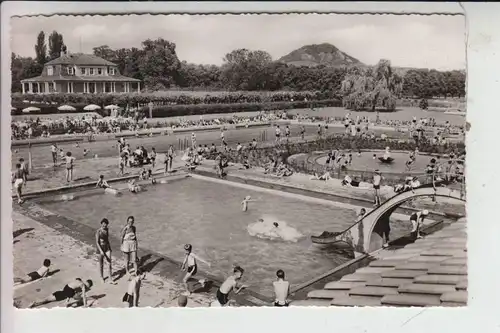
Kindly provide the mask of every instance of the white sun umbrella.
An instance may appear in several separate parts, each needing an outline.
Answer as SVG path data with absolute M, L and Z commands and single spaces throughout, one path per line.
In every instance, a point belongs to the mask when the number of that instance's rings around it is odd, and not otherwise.
M 84 107 L 85 112 L 86 111 L 94 111 L 102 108 L 99 105 L 91 104 Z
M 120 108 L 116 105 L 106 105 L 104 109 L 108 110 L 112 110 Z
M 40 108 L 32 106 L 25 108 L 21 111 L 24 112 L 28 113 L 31 112 L 40 111 Z
M 60 111 L 76 111 L 76 108 L 72 106 L 68 105 L 63 105 L 57 108 Z

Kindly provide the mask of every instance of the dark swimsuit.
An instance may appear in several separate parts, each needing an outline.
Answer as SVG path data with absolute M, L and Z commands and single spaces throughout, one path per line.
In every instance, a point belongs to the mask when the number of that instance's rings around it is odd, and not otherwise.
M 218 302 L 222 305 L 224 305 L 228 303 L 229 301 L 228 294 L 225 294 L 220 291 L 220 289 L 218 289 L 216 295 Z
M 57 291 L 53 293 L 54 298 L 55 296 L 56 301 L 60 301 L 74 297 L 76 294 L 76 290 L 72 288 L 67 285 L 65 285 L 63 289 L 64 290 Z
M 99 229 L 98 234 L 98 241 L 101 248 L 104 253 L 110 251 L 109 238 L 109 231 L 106 229 Z
M 37 280 L 42 278 L 37 271 L 32 272 L 28 273 L 28 275 L 31 279 L 33 281 Z
M 194 266 L 189 266 L 187 269 L 187 273 L 191 273 L 191 276 L 194 276 L 197 272 L 197 265 L 192 265 Z

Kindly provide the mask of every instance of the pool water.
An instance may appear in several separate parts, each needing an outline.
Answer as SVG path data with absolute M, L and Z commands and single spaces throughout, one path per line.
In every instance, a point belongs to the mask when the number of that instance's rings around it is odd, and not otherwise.
M 245 282 L 256 292 L 271 295 L 276 270 L 283 269 L 292 284 L 300 283 L 317 276 L 349 260 L 345 253 L 312 244 L 308 236 L 314 234 L 319 234 L 325 230 L 340 231 L 351 224 L 355 217 L 355 210 L 347 208 L 313 203 L 273 193 L 258 191 L 192 178 L 188 178 L 167 184 L 151 186 L 145 191 L 135 195 L 127 192 L 120 196 L 104 194 L 91 194 L 77 197 L 71 201 L 61 202 L 59 197 L 41 199 L 38 203 L 45 208 L 84 224 L 97 228 L 101 219 L 105 217 L 110 220 L 110 232 L 118 237 L 128 215 L 135 215 L 138 234 L 139 246 L 160 253 L 178 261 L 182 261 L 184 252 L 183 247 L 186 243 L 192 244 L 194 253 L 212 263 L 211 269 L 199 262 L 200 268 L 222 278 L 226 277 L 235 264 L 241 265 L 245 270 Z M 280 240 L 268 240 L 250 235 L 246 227 L 262 217 L 273 220 L 286 221 L 287 225 L 297 230 L 306 236 L 297 242 L 287 242 Z M 250 202 L 248 212 L 242 212 L 241 201 L 248 195 L 258 202 Z
M 406 163 L 409 158 L 409 153 L 397 152 L 391 152 L 391 157 L 395 160 L 390 164 L 383 163 L 377 158 L 385 156 L 383 151 L 363 151 L 359 157 L 355 151 L 353 154 L 352 164 L 347 168 L 349 169 L 361 171 L 373 171 L 377 169 L 381 170 L 382 172 L 401 173 L 407 172 Z M 414 172 L 423 173 L 427 165 L 433 157 L 424 155 L 417 155 L 415 160 L 411 167 L 410 172 Z M 326 164 L 327 156 L 322 156 L 315 161 L 322 165 Z M 445 158 L 440 158 L 440 163 L 444 163 L 448 160 Z M 376 159 L 372 158 L 374 154 L 376 154 Z

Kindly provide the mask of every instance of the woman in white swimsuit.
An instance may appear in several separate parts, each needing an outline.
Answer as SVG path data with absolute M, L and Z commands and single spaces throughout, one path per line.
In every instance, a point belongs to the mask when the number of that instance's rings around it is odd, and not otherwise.
M 121 250 L 124 254 L 126 258 L 126 272 L 130 275 L 129 267 L 129 263 L 132 262 L 135 272 L 137 272 L 137 251 L 138 247 L 136 233 L 136 228 L 134 225 L 134 220 L 135 220 L 133 216 L 129 216 L 127 219 L 127 225 L 123 228 L 121 236 Z

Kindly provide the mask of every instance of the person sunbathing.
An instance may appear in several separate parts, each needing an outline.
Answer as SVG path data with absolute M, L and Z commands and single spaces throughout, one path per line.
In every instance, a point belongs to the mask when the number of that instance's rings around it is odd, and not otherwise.
M 341 181 L 342 186 L 355 187 L 359 187 L 360 183 L 360 182 L 356 180 L 352 180 L 350 176 L 348 175 L 346 175 L 342 181 L 342 183 Z
M 322 175 L 321 176 L 317 173 L 315 173 L 313 177 L 312 175 L 310 178 L 312 180 L 318 180 L 327 181 L 331 179 L 332 178 L 330 173 L 331 172 L 327 171 Z

